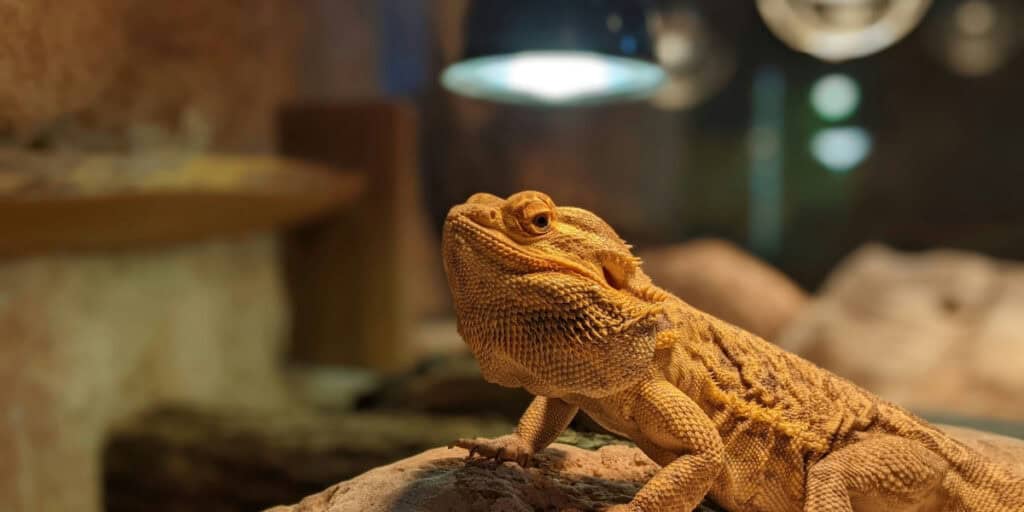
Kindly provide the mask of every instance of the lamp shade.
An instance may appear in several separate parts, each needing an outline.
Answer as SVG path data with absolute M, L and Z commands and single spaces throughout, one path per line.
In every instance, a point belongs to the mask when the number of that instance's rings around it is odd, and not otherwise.
M 664 78 L 664 72 L 653 61 L 652 45 L 647 28 L 647 2 L 620 0 L 478 0 L 472 2 L 464 21 L 465 47 L 462 58 L 443 72 L 441 81 L 446 88 L 458 94 L 508 103 L 554 105 L 576 105 L 646 97 L 655 90 Z

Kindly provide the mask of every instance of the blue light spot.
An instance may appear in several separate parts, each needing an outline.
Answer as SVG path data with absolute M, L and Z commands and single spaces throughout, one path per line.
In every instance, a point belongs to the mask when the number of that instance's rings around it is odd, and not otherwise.
M 831 172 L 842 174 L 851 170 L 861 163 L 870 154 L 872 147 L 872 140 L 870 134 L 864 129 L 860 127 L 838 127 L 821 130 L 813 136 L 810 146 L 811 152 L 817 160 Z
M 626 35 L 621 38 L 620 43 L 620 48 L 622 52 L 628 55 L 632 55 L 637 51 L 638 47 L 638 42 L 634 36 Z

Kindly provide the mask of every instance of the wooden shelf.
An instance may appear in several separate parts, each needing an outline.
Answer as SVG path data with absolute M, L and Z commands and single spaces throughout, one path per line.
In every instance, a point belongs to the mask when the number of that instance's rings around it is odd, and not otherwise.
M 58 251 L 138 248 L 278 229 L 302 222 L 352 202 L 362 194 L 364 181 L 361 173 L 335 171 L 324 166 L 276 157 L 149 152 L 132 155 L 96 154 L 52 154 L 18 151 L 0 151 L 0 257 Z

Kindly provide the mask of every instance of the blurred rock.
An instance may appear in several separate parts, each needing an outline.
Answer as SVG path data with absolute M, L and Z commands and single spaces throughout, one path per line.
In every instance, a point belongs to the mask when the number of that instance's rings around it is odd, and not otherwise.
M 467 451 L 460 449 L 436 448 L 392 464 L 374 469 L 350 480 L 336 484 L 291 506 L 274 507 L 267 512 L 424 512 L 457 511 L 461 512 L 557 510 L 597 510 L 612 504 L 626 502 L 659 468 L 636 447 L 621 444 L 605 445 L 597 441 L 595 452 L 565 444 L 556 443 L 535 457 L 536 464 L 526 470 L 512 463 L 499 464 L 481 460 L 465 461 Z M 964 428 L 941 426 L 948 432 L 961 441 L 996 461 L 1024 471 L 1024 441 Z M 707 502 L 697 510 L 707 512 L 720 510 L 712 502 Z
M 286 310 L 275 241 L 268 235 L 158 250 L 45 256 L 0 261 L 0 412 L 0 508 L 7 510 L 72 510 L 85 512 L 100 509 L 100 446 L 110 425 L 164 400 L 218 405 L 275 406 L 287 400 L 278 367 L 286 326 Z
M 325 412 L 353 410 L 360 399 L 368 394 L 372 393 L 381 387 L 383 378 L 377 373 L 366 369 L 348 366 L 293 364 L 284 369 L 288 385 L 296 399 L 303 404 Z
M 71 3 L 49 0 L 26 2 L 15 0 L 0 0 L 0 18 L 4 23 L 4 30 L 0 34 L 0 43 L 4 57 L 0 65 L 0 135 L 27 137 L 65 113 L 79 111 L 85 108 L 110 86 L 116 72 L 123 62 L 125 39 L 119 23 L 111 23 L 112 19 L 120 17 L 116 8 L 117 0 L 97 0 Z
M 460 353 L 435 356 L 420 362 L 414 370 L 388 379 L 378 388 L 360 397 L 356 405 L 360 409 L 404 410 L 444 414 L 470 414 L 482 416 L 499 416 L 516 421 L 534 397 L 521 388 L 509 388 L 490 383 L 483 379 L 476 361 L 467 349 Z
M 200 0 L 154 0 L 140 3 L 127 0 L 90 0 L 78 2 L 0 0 L 0 20 L 5 21 L 0 41 L 4 56 L 0 61 L 0 133 L 22 143 L 42 141 L 49 145 L 111 149 L 153 144 L 225 147 L 235 149 L 269 149 L 272 139 L 273 111 L 279 103 L 292 95 L 301 10 L 292 2 L 273 0 L 205 2 Z
M 363 472 L 462 437 L 502 435 L 511 431 L 512 423 L 463 417 L 440 417 L 418 414 L 361 413 L 319 414 L 303 409 L 254 410 L 231 407 L 217 408 L 167 407 L 139 416 L 115 429 L 104 450 L 106 511 L 248 511 L 294 501 Z
M 951 412 L 960 415 L 1024 420 L 1024 293 L 1024 265 L 996 261 L 976 254 L 945 249 L 910 255 L 873 244 L 856 251 L 835 270 L 816 299 L 804 309 L 778 340 L 780 345 L 850 379 L 892 401 L 922 412 Z
M 644 263 L 644 269 L 657 285 L 671 292 L 696 307 L 770 340 L 774 341 L 786 324 L 796 317 L 807 302 L 807 294 L 784 274 L 740 248 L 724 240 L 702 239 L 681 244 L 638 251 Z

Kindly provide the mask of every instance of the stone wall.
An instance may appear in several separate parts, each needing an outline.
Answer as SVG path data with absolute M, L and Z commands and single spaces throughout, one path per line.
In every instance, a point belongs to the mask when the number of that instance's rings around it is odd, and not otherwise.
M 99 510 L 100 451 L 108 426 L 157 403 L 172 402 L 261 407 L 277 406 L 284 400 L 278 367 L 287 317 L 274 240 L 264 235 L 241 240 L 214 242 L 176 249 L 116 254 L 64 255 L 0 262 L 0 461 L 0 509 L 20 511 Z
M 213 2 L 198 0 L 90 0 L 77 2 L 0 0 L 0 119 L 0 133 L 12 143 L 58 148 L 65 147 L 116 149 L 155 143 L 253 150 L 265 149 L 272 145 L 273 108 L 295 93 L 295 52 L 299 44 L 304 2 L 281 0 L 224 0 Z

